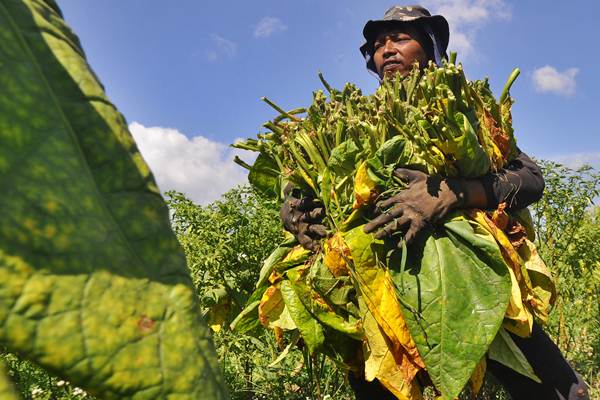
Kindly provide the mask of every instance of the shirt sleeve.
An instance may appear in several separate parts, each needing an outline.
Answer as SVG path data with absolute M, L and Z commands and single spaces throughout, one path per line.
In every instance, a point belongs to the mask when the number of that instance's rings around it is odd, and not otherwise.
M 506 202 L 508 210 L 515 210 L 524 208 L 541 199 L 545 185 L 540 167 L 524 153 L 519 151 L 518 156 L 503 169 L 495 173 L 491 173 L 482 177 L 481 181 L 485 189 L 488 203 L 488 208 L 496 208 L 501 202 Z

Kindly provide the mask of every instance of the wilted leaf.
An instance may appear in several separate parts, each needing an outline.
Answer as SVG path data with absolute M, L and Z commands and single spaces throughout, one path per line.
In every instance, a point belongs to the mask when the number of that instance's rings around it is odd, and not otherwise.
M 368 204 L 376 195 L 376 182 L 373 178 L 369 176 L 367 163 L 363 162 L 357 170 L 354 180 L 354 192 L 355 200 L 353 206 L 355 209 L 360 207 L 365 204 Z
M 419 370 L 424 367 L 423 361 L 412 338 L 403 316 L 393 283 L 388 271 L 379 264 L 378 259 L 382 257 L 381 247 L 372 235 L 364 233 L 361 226 L 345 234 L 345 239 L 352 252 L 352 264 L 351 268 L 366 306 L 392 344 L 392 350 L 406 381 L 411 381 Z
M 422 399 L 421 391 L 417 382 L 413 379 L 407 379 L 406 374 L 402 367 L 397 361 L 394 355 L 394 344 L 389 341 L 373 316 L 367 309 L 362 317 L 365 331 L 365 339 L 363 342 L 363 351 L 365 359 L 365 380 L 370 381 L 377 379 L 392 393 L 400 400 L 417 400 Z
M 529 275 L 532 287 L 532 294 L 533 298 L 529 301 L 530 305 L 536 310 L 536 315 L 542 322 L 546 322 L 557 296 L 556 289 L 552 276 L 548 268 L 537 252 L 536 246 L 530 241 L 526 239 L 525 246 L 520 247 L 519 252 L 525 263 L 525 267 Z
M 259 319 L 263 325 L 263 326 L 273 328 L 277 327 L 281 329 L 288 330 L 296 329 L 296 326 L 292 320 L 286 307 L 278 284 L 270 286 L 264 293 L 258 308 Z
M 325 253 L 323 262 L 335 277 L 346 276 L 348 275 L 347 259 L 350 255 L 350 250 L 345 243 L 342 235 L 338 232 L 326 241 L 324 247 L 324 251 Z
M 479 211 L 469 213 L 479 224 L 491 234 L 501 250 L 502 255 L 509 269 L 511 280 L 511 293 L 508 307 L 506 311 L 506 320 L 504 324 L 505 328 L 514 333 L 522 337 L 530 337 L 533 325 L 533 318 L 530 301 L 533 299 L 532 284 L 525 263 L 505 233 L 484 213 Z
M 0 173 L 8 190 L 2 196 L 0 239 L 0 339 L 9 349 L 67 378 L 71 382 L 104 399 L 144 399 L 184 395 L 199 399 L 222 399 L 227 398 L 208 330 L 200 315 L 199 305 L 182 250 L 170 228 L 168 211 L 151 174 L 127 129 L 126 122 L 105 96 L 101 85 L 87 63 L 77 38 L 64 23 L 53 0 L 1 0 L 0 5 L 0 86 L 3 92 L 0 98 Z
M 473 398 L 474 396 L 475 398 L 480 391 L 483 385 L 486 371 L 486 360 L 485 355 L 477 365 L 469 381 L 469 384 Z

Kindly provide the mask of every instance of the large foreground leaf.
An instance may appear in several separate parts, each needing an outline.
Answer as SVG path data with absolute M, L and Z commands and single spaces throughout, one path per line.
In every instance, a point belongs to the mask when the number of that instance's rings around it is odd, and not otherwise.
M 220 399 L 227 397 L 207 329 L 199 314 L 198 304 L 181 249 L 170 229 L 167 209 L 151 174 L 137 149 L 122 117 L 104 95 L 102 87 L 87 64 L 78 40 L 64 23 L 57 7 L 52 0 L 0 0 L 0 176 L 2 187 L 0 217 L 0 339 L 9 349 L 38 363 L 102 398 L 164 398 L 176 395 L 187 398 Z
M 18 397 L 14 389 L 6 375 L 6 370 L 4 364 L 0 361 L 0 399 L 7 400 L 18 400 Z
M 410 248 L 406 269 L 402 272 L 399 267 L 401 261 L 393 256 L 389 263 L 404 307 L 404 314 L 412 336 L 432 380 L 445 399 L 453 399 L 459 394 L 496 335 L 504 316 L 510 291 L 510 283 L 507 267 L 504 263 L 498 247 L 491 236 L 483 229 L 461 217 L 457 217 L 444 225 L 444 229 L 429 236 L 421 245 L 417 244 Z

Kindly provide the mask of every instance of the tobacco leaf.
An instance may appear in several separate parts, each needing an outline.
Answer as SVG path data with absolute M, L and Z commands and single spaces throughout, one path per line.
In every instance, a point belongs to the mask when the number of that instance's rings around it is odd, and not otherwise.
M 394 353 L 394 344 L 390 342 L 372 314 L 368 310 L 365 304 L 363 310 L 363 321 L 365 332 L 365 339 L 363 342 L 363 351 L 365 359 L 365 379 L 370 382 L 376 379 L 400 400 L 418 400 L 422 399 L 422 394 L 418 383 L 413 379 L 407 380 L 406 373 L 401 365 L 397 363 Z
M 501 328 L 491 344 L 488 353 L 489 358 L 496 361 L 533 380 L 541 384 L 541 380 L 537 376 L 525 356 L 515 343 L 508 332 L 503 328 Z
M 295 324 L 291 319 L 289 312 L 284 303 L 280 288 L 280 283 L 270 286 L 264 293 L 258 308 L 259 321 L 266 327 L 273 328 L 277 327 L 286 330 L 292 330 L 296 328 Z
M 391 343 L 394 354 L 406 381 L 410 382 L 419 370 L 424 367 L 423 361 L 411 336 L 403 315 L 392 280 L 389 274 L 379 261 L 382 256 L 382 249 L 381 242 L 374 239 L 373 235 L 364 233 L 363 227 L 358 227 L 347 233 L 345 239 L 352 253 L 352 261 L 351 265 L 352 275 L 357 283 L 363 301 L 368 309 Z
M 209 333 L 200 313 L 199 305 L 182 250 L 170 227 L 168 210 L 151 173 L 138 150 L 123 117 L 105 96 L 102 86 L 87 63 L 78 39 L 64 22 L 54 1 L 32 0 L 1 0 L 0 5 L 0 131 L 0 176 L 5 187 L 2 197 L 0 212 L 0 340 L 9 350 L 35 362 L 100 398 L 111 399 L 143 399 L 178 396 L 200 399 L 228 399 Z
M 257 189 L 265 195 L 276 198 L 280 193 L 280 184 L 279 169 L 275 161 L 270 157 L 262 153 L 258 155 L 256 160 L 250 169 L 248 175 L 249 182 Z
M 400 270 L 400 254 L 391 254 L 389 263 L 402 305 L 405 319 L 432 381 L 446 399 L 455 399 L 467 382 L 495 336 L 502 322 L 510 291 L 510 280 L 507 267 L 493 238 L 490 234 L 478 225 L 459 215 L 453 215 L 444 225 L 408 248 L 409 253 L 405 270 Z
M 292 287 L 292 283 L 288 280 L 281 281 L 281 292 L 283 299 L 292 319 L 298 328 L 305 343 L 312 354 L 323 347 L 325 340 L 325 333 L 323 328 L 319 321 L 310 314 Z

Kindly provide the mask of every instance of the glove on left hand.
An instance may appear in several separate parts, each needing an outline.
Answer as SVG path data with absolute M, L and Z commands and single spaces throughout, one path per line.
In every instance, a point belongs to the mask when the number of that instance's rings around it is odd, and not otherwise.
M 465 191 L 461 180 L 436 176 L 431 176 L 419 171 L 402 168 L 394 170 L 394 175 L 407 183 L 407 187 L 403 189 L 397 194 L 376 204 L 375 212 L 378 216 L 364 226 L 365 233 L 376 231 L 375 238 L 380 239 L 391 236 L 399 231 L 406 232 L 404 238 L 407 243 L 411 242 L 426 228 L 438 222 L 447 215 L 449 211 L 460 208 L 465 204 Z

